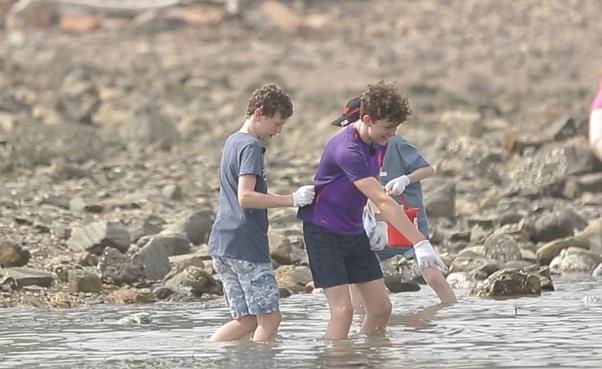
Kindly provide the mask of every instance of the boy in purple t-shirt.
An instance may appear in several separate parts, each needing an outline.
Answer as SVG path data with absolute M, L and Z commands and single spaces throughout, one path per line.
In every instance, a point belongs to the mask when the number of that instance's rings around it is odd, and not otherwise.
M 380 81 L 369 86 L 361 98 L 360 115 L 361 119 L 338 132 L 326 145 L 314 180 L 316 195 L 313 204 L 299 210 L 298 217 L 304 221 L 304 237 L 314 283 L 317 288 L 323 288 L 330 308 L 330 320 L 324 337 L 331 339 L 343 339 L 347 337 L 353 316 L 353 310 L 349 289 L 350 284 L 356 285 L 365 303 L 366 314 L 362 326 L 362 332 L 369 334 L 384 333 L 391 311 L 391 304 L 388 298 L 377 256 L 370 250 L 369 241 L 363 227 L 362 214 L 368 198 L 380 209 L 382 216 L 397 228 L 413 244 L 419 267 L 437 266 L 446 267 L 435 253 L 430 243 L 413 225 L 398 204 L 383 191 L 377 177 L 388 139 L 394 135 L 397 128 L 410 114 L 409 103 L 393 84 Z

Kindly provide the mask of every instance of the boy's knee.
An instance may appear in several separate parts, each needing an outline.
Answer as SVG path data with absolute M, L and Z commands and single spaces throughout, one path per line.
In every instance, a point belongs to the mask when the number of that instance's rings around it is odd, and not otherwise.
M 270 313 L 262 314 L 257 317 L 258 324 L 264 325 L 267 324 L 273 326 L 279 326 L 282 320 L 282 317 L 280 311 L 276 311 Z
M 338 318 L 343 319 L 347 319 L 351 320 L 353 316 L 353 307 L 351 303 L 347 304 L 343 304 L 337 305 L 332 307 L 331 312 L 334 315 Z
M 387 298 L 387 300 L 380 304 L 379 305 L 376 314 L 380 317 L 384 318 L 388 318 L 391 314 L 392 310 L 392 306 L 391 302 Z
M 392 305 L 389 299 L 387 299 L 377 304 L 373 304 L 368 311 L 368 314 L 372 317 L 376 319 L 387 319 L 390 315 L 392 311 Z
M 252 315 L 246 315 L 237 319 L 239 323 L 251 329 L 254 329 L 257 325 L 257 320 L 256 316 Z

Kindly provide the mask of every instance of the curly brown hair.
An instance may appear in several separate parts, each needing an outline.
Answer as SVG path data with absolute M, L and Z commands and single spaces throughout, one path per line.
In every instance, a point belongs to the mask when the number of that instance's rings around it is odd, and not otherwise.
M 247 117 L 251 116 L 256 108 L 261 108 L 264 116 L 273 117 L 278 111 L 283 119 L 288 119 L 293 113 L 293 105 L 289 96 L 280 87 L 275 84 L 267 84 L 262 87 L 255 90 L 249 100 L 247 110 Z
M 400 92 L 394 84 L 380 80 L 373 84 L 369 84 L 368 87 L 361 96 L 361 104 L 360 113 L 361 117 L 367 114 L 374 120 L 385 120 L 399 124 L 405 122 L 412 113 L 410 107 L 408 98 Z

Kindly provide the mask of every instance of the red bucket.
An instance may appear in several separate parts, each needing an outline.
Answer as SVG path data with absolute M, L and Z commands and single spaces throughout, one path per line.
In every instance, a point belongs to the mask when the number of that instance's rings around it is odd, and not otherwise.
M 413 246 L 413 244 L 391 224 L 387 221 L 387 235 L 388 239 L 387 241 L 387 245 L 392 248 L 409 247 Z M 406 215 L 413 224 L 417 229 L 417 222 L 418 208 L 405 208 L 404 211 Z M 405 202 L 402 196 L 402 203 L 406 203 Z

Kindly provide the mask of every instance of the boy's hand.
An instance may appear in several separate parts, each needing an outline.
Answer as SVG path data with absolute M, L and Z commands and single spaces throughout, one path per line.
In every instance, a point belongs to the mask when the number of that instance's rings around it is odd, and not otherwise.
M 385 190 L 387 194 L 392 195 L 401 195 L 405 190 L 406 186 L 410 184 L 410 179 L 407 175 L 403 175 L 390 180 L 385 186 Z
M 307 186 L 302 186 L 296 191 L 292 194 L 293 202 L 293 207 L 301 207 L 306 206 L 312 203 L 315 195 L 315 190 L 313 185 L 305 185 Z
M 429 241 L 427 240 L 422 240 L 413 246 L 415 252 L 416 260 L 420 269 L 424 269 L 429 267 L 438 266 L 443 273 L 447 272 L 447 267 L 443 261 L 438 257 Z

